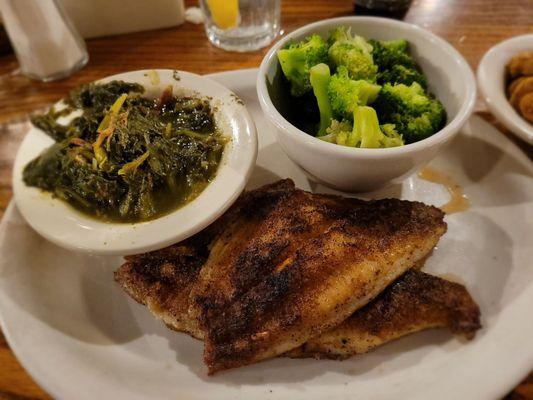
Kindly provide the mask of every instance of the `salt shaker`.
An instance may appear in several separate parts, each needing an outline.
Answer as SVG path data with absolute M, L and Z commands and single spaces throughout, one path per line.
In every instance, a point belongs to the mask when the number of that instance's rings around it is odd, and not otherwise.
M 33 79 L 44 81 L 50 81 L 60 79 L 68 76 L 85 65 L 88 60 L 88 54 L 83 40 L 72 24 L 63 10 L 61 4 L 54 0 L 0 0 L 0 9 L 5 27 L 19 62 L 22 73 Z

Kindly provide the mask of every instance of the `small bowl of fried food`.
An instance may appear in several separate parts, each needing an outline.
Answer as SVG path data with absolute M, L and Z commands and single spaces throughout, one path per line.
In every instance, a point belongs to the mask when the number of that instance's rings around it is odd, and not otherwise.
M 490 49 L 481 60 L 477 73 L 477 77 L 480 90 L 489 109 L 507 128 L 527 142 L 533 145 L 533 35 L 529 34 L 512 38 L 498 44 Z

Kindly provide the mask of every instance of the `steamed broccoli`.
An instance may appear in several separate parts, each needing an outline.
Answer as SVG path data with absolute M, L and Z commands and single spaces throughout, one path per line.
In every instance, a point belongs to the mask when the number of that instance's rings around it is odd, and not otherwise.
M 380 72 L 390 69 L 395 65 L 401 65 L 410 69 L 416 69 L 416 64 L 408 52 L 408 42 L 402 39 L 396 39 L 398 40 L 385 41 L 369 40 L 369 43 L 373 46 L 372 54 L 374 62 L 378 67 Z
M 446 114 L 443 106 L 437 99 L 426 93 L 420 84 L 414 82 L 409 86 L 400 83 L 395 85 L 387 84 L 384 85 L 374 105 L 382 120 L 395 125 L 397 132 L 401 134 L 407 143 L 412 143 L 430 136 L 441 128 L 445 124 Z
M 401 135 L 396 132 L 394 125 L 388 124 L 380 127 L 376 111 L 372 107 L 362 106 L 356 109 L 353 114 L 354 123 L 352 127 L 349 122 L 333 120 L 331 125 L 327 130 L 328 135 L 319 138 L 332 143 L 351 147 L 370 148 L 383 148 L 400 146 L 404 144 Z
M 382 147 L 395 147 L 403 145 L 404 143 L 402 136 L 397 132 L 394 124 L 385 124 L 380 126 L 381 130 L 384 135 L 381 141 L 384 146 Z
M 401 39 L 389 41 L 382 41 L 370 40 L 373 46 L 373 53 L 374 60 L 377 65 L 379 70 L 377 81 L 382 85 L 386 83 L 411 85 L 415 81 L 425 88 L 427 87 L 427 81 L 425 77 L 420 71 L 419 67 L 409 54 L 407 41 Z
M 301 96 L 312 89 L 309 78 L 309 69 L 316 64 L 328 62 L 328 46 L 324 39 L 320 36 L 315 34 L 298 43 L 291 43 L 277 52 L 278 59 L 284 74 L 290 83 L 292 96 Z
M 423 88 L 427 88 L 427 81 L 425 76 L 416 69 L 408 68 L 402 65 L 394 65 L 389 69 L 382 72 L 378 73 L 378 83 L 382 85 L 386 83 L 395 84 L 401 83 L 409 86 L 414 82 L 419 83 Z
M 372 45 L 368 43 L 366 39 L 361 36 L 356 35 L 352 36 L 350 27 L 340 26 L 331 31 L 327 41 L 328 46 L 332 46 L 335 42 L 351 42 L 356 45 L 364 52 L 368 54 L 372 53 Z
M 343 27 L 339 27 L 332 31 L 328 40 L 329 48 L 328 52 L 330 64 L 336 67 L 342 66 L 346 67 L 352 79 L 357 80 L 363 79 L 371 81 L 375 81 L 378 68 L 374 63 L 372 55 L 372 46 L 363 38 L 359 36 L 352 36 L 349 28 Z
M 443 106 L 427 89 L 428 84 L 425 76 L 409 53 L 408 41 L 401 39 L 387 41 L 369 40 L 352 34 L 350 28 L 341 26 L 331 32 L 327 40 L 315 34 L 298 43 L 289 44 L 277 52 L 282 71 L 289 83 L 292 97 L 290 106 L 292 122 L 300 128 L 328 142 L 354 147 L 394 147 L 424 139 L 439 130 L 446 123 L 446 113 Z
M 334 115 L 347 119 L 353 119 L 353 113 L 357 106 L 364 106 L 373 102 L 376 98 L 381 88 L 380 86 L 364 80 L 354 80 L 350 79 L 347 68 L 343 66 L 339 66 L 336 73 L 331 78 L 328 89 L 328 94 Z
M 354 125 L 352 133 L 348 140 L 348 144 L 356 147 L 367 148 L 378 148 L 391 147 L 403 145 L 403 141 L 400 135 L 395 131 L 393 126 L 387 125 L 386 128 L 387 135 L 385 135 L 379 125 L 378 117 L 374 108 L 366 106 L 358 107 L 354 114 Z
M 328 95 L 328 88 L 331 78 L 329 66 L 327 64 L 321 63 L 310 68 L 310 83 L 317 101 L 320 117 L 319 126 L 317 136 L 322 136 L 326 134 L 326 130 L 330 125 L 332 118 L 332 109 Z
M 337 144 L 342 145 L 346 145 L 347 138 L 352 130 L 352 124 L 348 121 L 344 120 L 340 121 L 333 119 L 331 122 L 330 126 L 326 129 L 327 135 L 319 137 L 320 139 L 328 142 Z

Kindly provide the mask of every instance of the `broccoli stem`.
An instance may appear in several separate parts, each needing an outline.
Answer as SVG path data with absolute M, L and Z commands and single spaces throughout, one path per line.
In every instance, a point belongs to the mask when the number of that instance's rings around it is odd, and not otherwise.
M 354 124 L 353 129 L 347 140 L 347 145 L 354 147 L 360 143 L 360 148 L 377 148 L 382 147 L 380 141 L 384 136 L 379 126 L 379 123 L 376 111 L 372 107 L 362 106 L 356 109 L 354 113 Z
M 332 110 L 328 94 L 328 87 L 331 76 L 329 66 L 323 62 L 310 68 L 310 82 L 315 96 L 317 100 L 320 117 L 319 127 L 317 135 L 319 137 L 327 134 L 326 130 L 330 126 L 332 118 Z

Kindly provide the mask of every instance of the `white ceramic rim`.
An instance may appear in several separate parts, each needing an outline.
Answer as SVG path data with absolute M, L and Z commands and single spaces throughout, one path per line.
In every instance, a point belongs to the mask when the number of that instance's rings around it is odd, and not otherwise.
M 310 146 L 314 146 L 327 153 L 371 159 L 388 158 L 392 156 L 413 152 L 445 142 L 459 130 L 468 119 L 473 110 L 476 98 L 476 88 L 474 75 L 469 65 L 460 53 L 450 44 L 438 36 L 424 29 L 410 23 L 377 17 L 369 17 L 349 16 L 322 20 L 302 27 L 292 32 L 277 42 L 264 57 L 260 66 L 257 81 L 257 90 L 260 104 L 264 112 L 270 120 L 279 130 L 286 132 L 294 138 Z M 456 61 L 462 73 L 467 93 L 457 114 L 445 127 L 428 138 L 417 142 L 398 147 L 374 149 L 364 148 L 354 148 L 341 146 L 318 139 L 297 128 L 284 118 L 273 104 L 268 93 L 265 76 L 269 67 L 273 62 L 277 62 L 276 52 L 297 35 L 310 34 L 317 29 L 329 25 L 338 25 L 349 24 L 355 22 L 373 22 L 377 24 L 412 30 L 422 35 L 426 35 L 434 45 L 439 47 Z
M 533 125 L 527 122 L 511 105 L 505 93 L 505 86 L 500 87 L 494 82 L 494 78 L 489 71 L 491 64 L 494 69 L 499 70 L 502 75 L 505 74 L 505 68 L 509 58 L 503 58 L 503 54 L 511 50 L 515 53 L 525 50 L 533 51 L 533 34 L 528 34 L 514 37 L 501 42 L 489 49 L 482 58 L 478 66 L 477 73 L 478 86 L 485 102 L 490 111 L 508 128 L 530 144 L 533 144 Z
M 226 123 L 232 132 L 225 133 L 232 139 L 226 146 L 215 178 L 196 199 L 172 212 L 157 219 L 138 223 L 112 223 L 99 221 L 76 210 L 59 199 L 45 198 L 40 189 L 26 186 L 22 180 L 22 170 L 28 160 L 22 158 L 21 151 L 32 139 L 32 134 L 46 135 L 33 126 L 21 144 L 15 160 L 13 172 L 13 186 L 14 198 L 21 213 L 32 228 L 47 239 L 63 247 L 75 250 L 104 255 L 123 255 L 149 251 L 164 247 L 193 235 L 206 227 L 224 213 L 243 191 L 253 169 L 257 155 L 257 136 L 254 122 L 243 103 L 233 92 L 211 79 L 192 73 L 181 71 L 160 69 L 131 71 L 103 78 L 97 82 L 120 79 L 148 85 L 152 71 L 156 71 L 163 83 L 151 84 L 159 89 L 146 88 L 159 91 L 169 82 L 174 73 L 179 73 L 179 82 L 172 77 L 175 91 L 212 97 L 211 103 L 216 107 L 215 115 L 218 122 Z M 55 224 L 52 217 L 42 216 L 48 212 L 57 215 L 61 212 L 68 216 L 69 222 L 61 221 Z

